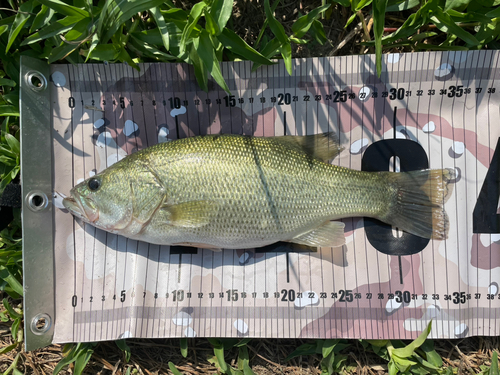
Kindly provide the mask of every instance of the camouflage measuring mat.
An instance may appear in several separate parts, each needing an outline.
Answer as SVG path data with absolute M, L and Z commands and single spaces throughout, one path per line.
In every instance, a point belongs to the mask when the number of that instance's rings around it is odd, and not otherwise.
M 293 77 L 287 74 L 282 63 L 252 71 L 250 62 L 222 63 L 222 70 L 232 94 L 228 94 L 212 82 L 209 93 L 199 90 L 192 67 L 182 64 L 140 64 L 140 72 L 122 64 L 51 65 L 49 89 L 52 124 L 52 158 L 53 172 L 51 197 L 54 225 L 55 311 L 53 343 L 110 340 L 129 337 L 218 337 L 389 338 L 414 339 L 433 319 L 432 338 L 500 334 L 500 218 L 499 213 L 500 129 L 499 122 L 500 84 L 499 53 L 491 51 L 385 54 L 382 75 L 377 79 L 373 55 L 293 60 Z M 62 198 L 75 185 L 131 153 L 157 143 L 195 135 L 228 133 L 260 136 L 305 135 L 332 131 L 338 133 L 344 150 L 332 163 L 355 169 L 404 171 L 427 168 L 454 168 L 453 193 L 444 206 L 450 218 L 449 236 L 445 241 L 429 240 L 405 234 L 373 220 L 358 218 L 344 220 L 347 245 L 336 248 L 322 248 L 315 253 L 281 244 L 260 249 L 221 251 L 150 245 L 98 230 L 73 218 L 62 206 Z

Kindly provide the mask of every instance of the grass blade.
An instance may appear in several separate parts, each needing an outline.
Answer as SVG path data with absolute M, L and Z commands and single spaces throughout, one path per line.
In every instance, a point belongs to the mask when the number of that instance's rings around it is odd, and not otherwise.
M 245 59 L 252 61 L 256 63 L 269 65 L 274 63 L 273 62 L 251 47 L 240 37 L 233 31 L 229 29 L 225 28 L 222 32 L 217 38 L 222 43 L 224 47 L 239 55 Z
M 30 29 L 30 33 L 36 30 L 49 23 L 55 13 L 55 11 L 51 8 L 47 7 L 46 5 L 42 5 L 41 9 L 37 15 L 36 16 L 32 24 Z
M 68 16 L 74 16 L 82 18 L 90 17 L 90 14 L 85 10 L 65 3 L 59 0 L 38 0 L 38 2 L 52 9 L 56 12 Z
M 283 45 L 289 43 L 289 41 L 284 29 L 283 25 L 277 21 L 273 14 L 270 7 L 269 0 L 265 0 L 264 5 L 265 5 L 265 9 L 266 17 L 267 19 L 272 32 L 280 42 L 282 46 Z
M 430 18 L 437 28 L 443 32 L 455 35 L 467 43 L 471 46 L 476 46 L 480 43 L 473 35 L 466 31 L 455 23 L 448 14 L 445 13 L 438 9 L 437 9 Z
M 174 375 L 182 375 L 184 374 L 180 372 L 175 366 L 172 362 L 168 362 L 168 365 L 170 370 L 170 372 L 171 370 Z
M 186 47 L 187 41 L 196 25 L 198 21 L 201 17 L 204 10 L 207 6 L 207 3 L 201 2 L 194 5 L 189 15 L 187 23 L 182 33 L 180 44 L 180 55 L 186 51 Z
M 6 48 L 4 53 L 7 53 L 16 39 L 18 35 L 28 20 L 30 16 L 28 13 L 32 11 L 33 7 L 33 0 L 29 0 L 28 2 L 23 3 L 20 7 L 20 12 L 16 15 L 13 23 L 11 27 Z
M 206 92 L 208 91 L 208 73 L 207 69 L 202 60 L 201 60 L 197 51 L 199 47 L 199 38 L 195 38 L 193 41 L 193 45 L 191 49 L 189 57 L 194 67 L 195 75 L 198 83 L 201 89 Z
M 223 77 L 222 73 L 220 69 L 219 62 L 216 57 L 215 50 L 209 35 L 206 30 L 202 30 L 200 34 L 199 40 L 199 44 L 197 50 L 201 60 L 202 60 L 208 70 L 208 71 L 219 85 L 222 88 L 227 92 L 230 93 L 230 91 Z
M 406 346 L 402 348 L 397 348 L 392 350 L 392 354 L 400 358 L 407 358 L 413 355 L 413 352 L 424 343 L 432 328 L 432 321 L 430 321 L 427 327 L 422 332 L 417 339 L 416 339 Z
M 375 42 L 376 62 L 377 75 L 380 77 L 382 70 L 382 39 L 384 27 L 385 19 L 385 12 L 388 0 L 373 0 L 373 29 Z
M 185 358 L 187 357 L 188 353 L 188 345 L 187 338 L 181 338 L 180 341 L 180 347 L 181 355 Z
M 50 24 L 44 28 L 25 39 L 23 41 L 21 44 L 22 46 L 37 42 L 50 37 L 61 34 L 67 31 L 72 29 L 75 24 L 82 19 L 78 16 L 69 16 L 57 21 Z M 87 18 L 89 24 L 92 19 Z
M 286 69 L 290 76 L 291 74 L 292 76 L 292 51 L 290 43 L 285 43 L 287 44 L 282 45 L 280 49 L 282 56 L 283 57 Z
M 233 1 L 231 0 L 215 0 L 211 6 L 210 15 L 214 20 L 218 26 L 219 32 L 224 29 L 232 13 Z
M 150 13 L 156 22 L 157 25 L 160 32 L 163 43 L 166 49 L 166 51 L 170 51 L 170 41 L 169 32 L 166 24 L 162 14 L 159 8 L 160 7 L 154 7 L 149 10 Z
M 315 9 L 308 13 L 308 14 L 301 17 L 292 25 L 292 30 L 294 34 L 297 38 L 301 38 L 309 29 L 320 14 L 322 12 L 327 10 L 330 6 L 330 4 L 326 4 Z

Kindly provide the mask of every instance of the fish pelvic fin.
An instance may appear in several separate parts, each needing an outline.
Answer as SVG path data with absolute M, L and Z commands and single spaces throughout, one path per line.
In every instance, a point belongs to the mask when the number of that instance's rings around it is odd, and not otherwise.
M 336 134 L 332 132 L 303 136 L 287 136 L 273 137 L 278 141 L 292 148 L 297 149 L 313 157 L 325 162 L 328 162 L 335 158 L 344 149 L 339 145 L 339 140 Z
M 168 224 L 176 227 L 195 228 L 199 228 L 209 224 L 215 209 L 215 203 L 210 201 L 200 200 L 198 201 L 192 201 L 176 204 L 171 204 L 165 203 L 160 209 L 168 211 Z
M 301 234 L 287 241 L 298 244 L 315 247 L 336 247 L 344 245 L 345 243 L 344 229 L 345 225 L 343 222 L 335 221 L 327 221 L 320 226 L 309 231 Z
M 388 172 L 394 189 L 394 193 L 386 215 L 381 220 L 407 232 L 425 238 L 443 240 L 447 238 L 449 227 L 449 220 L 444 208 L 444 204 L 451 194 L 453 185 L 448 185 L 455 175 L 454 169 L 443 169 L 441 170 L 426 170 L 396 173 Z

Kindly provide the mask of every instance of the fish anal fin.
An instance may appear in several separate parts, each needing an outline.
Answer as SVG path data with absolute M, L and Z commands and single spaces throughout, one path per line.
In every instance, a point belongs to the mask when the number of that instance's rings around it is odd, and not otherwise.
M 171 245 L 174 246 L 182 246 L 198 248 L 203 249 L 207 249 L 211 250 L 215 252 L 221 252 L 222 250 L 222 248 L 217 247 L 213 245 L 208 244 L 196 243 L 191 243 L 185 242 L 187 243 L 178 243 Z
M 320 226 L 293 238 L 287 241 L 290 242 L 313 247 L 338 247 L 345 244 L 345 240 L 344 229 L 345 225 L 343 222 L 335 221 L 328 221 Z
M 276 137 L 277 140 L 293 148 L 298 149 L 315 158 L 327 162 L 335 158 L 344 149 L 339 145 L 339 140 L 336 134 L 332 132 L 303 136 L 284 136 Z
M 161 208 L 161 210 L 165 210 L 169 212 L 168 219 L 168 224 L 176 227 L 197 228 L 203 227 L 209 223 L 214 211 L 215 205 L 212 201 L 200 200 L 198 201 L 192 201 L 175 204 L 164 204 Z

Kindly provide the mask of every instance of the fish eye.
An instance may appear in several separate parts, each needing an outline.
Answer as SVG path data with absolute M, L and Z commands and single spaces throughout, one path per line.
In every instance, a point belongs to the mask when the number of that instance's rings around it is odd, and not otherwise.
M 88 182 L 88 188 L 92 191 L 96 191 L 100 188 L 101 184 L 101 182 L 99 179 L 95 178 L 91 178 Z

